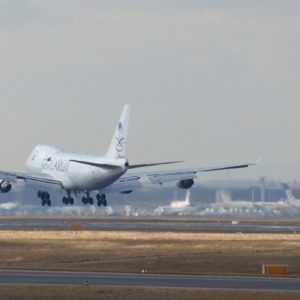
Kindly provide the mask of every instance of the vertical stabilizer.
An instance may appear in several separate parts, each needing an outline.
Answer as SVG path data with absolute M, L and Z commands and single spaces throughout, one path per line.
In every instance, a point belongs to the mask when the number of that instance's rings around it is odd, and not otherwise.
M 107 153 L 106 156 L 114 158 L 124 158 L 125 156 L 126 145 L 127 139 L 127 135 L 129 123 L 130 106 L 129 105 L 125 105 L 122 112 L 121 116 L 117 125 Z
M 282 185 L 285 191 L 286 197 L 287 195 L 287 200 L 291 201 L 295 201 L 296 199 L 293 194 L 293 190 L 292 189 L 288 184 L 284 183 L 282 183 Z

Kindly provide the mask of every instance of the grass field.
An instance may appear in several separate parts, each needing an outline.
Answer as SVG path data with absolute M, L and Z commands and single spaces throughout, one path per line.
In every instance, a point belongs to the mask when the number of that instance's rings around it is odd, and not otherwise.
M 300 292 L 262 291 L 247 291 L 196 289 L 173 289 L 159 288 L 155 289 L 147 288 L 101 287 L 91 286 L 87 287 L 83 286 L 43 286 L 45 285 L 32 286 L 0 285 L 0 289 L 1 299 L 20 300 L 40 300 L 53 299 L 76 300 L 83 299 L 87 300 L 91 299 L 122 300 L 126 299 L 127 300 L 157 300 L 161 299 L 168 300 L 174 300 L 181 299 L 190 300 L 195 299 L 202 300 L 241 300 L 239 299 L 248 300 L 294 300 L 300 298 Z
M 82 231 L 76 232 L 69 230 L 61 230 L 57 231 L 47 230 L 38 231 L 34 230 L 1 230 L 0 235 L 0 268 L 55 270 L 106 271 L 129 272 L 138 272 L 145 267 L 153 273 L 219 274 L 260 275 L 262 263 L 283 263 L 289 265 L 289 274 L 296 276 L 300 276 L 300 234 L 252 234 L 230 233 L 189 233 L 121 231 Z

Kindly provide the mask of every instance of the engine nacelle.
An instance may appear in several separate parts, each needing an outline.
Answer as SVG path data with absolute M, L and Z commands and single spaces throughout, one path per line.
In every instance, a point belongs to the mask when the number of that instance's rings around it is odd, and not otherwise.
M 119 192 L 122 194 L 128 194 L 132 193 L 132 190 L 127 190 L 129 191 L 125 191 Z
M 182 180 L 178 182 L 177 183 L 177 187 L 181 189 L 187 189 L 191 188 L 194 184 L 194 180 L 192 179 L 185 179 L 187 180 Z
M 7 193 L 11 190 L 12 186 L 12 185 L 9 181 L 3 180 L 0 179 L 0 191 L 3 193 Z

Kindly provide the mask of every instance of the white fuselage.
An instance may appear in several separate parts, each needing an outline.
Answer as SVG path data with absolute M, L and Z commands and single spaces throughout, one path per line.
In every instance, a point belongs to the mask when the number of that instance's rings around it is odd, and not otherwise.
M 40 145 L 35 147 L 28 159 L 26 165 L 28 173 L 32 175 L 41 176 L 41 175 L 61 182 L 64 189 L 71 191 L 89 191 L 102 189 L 110 185 L 126 172 L 128 168 L 126 159 L 120 158 L 101 157 L 89 155 L 65 152 L 53 146 Z
M 187 192 L 186 199 L 183 201 L 172 201 L 170 204 L 170 208 L 173 209 L 184 209 L 189 207 L 190 205 L 190 190 L 187 190 Z

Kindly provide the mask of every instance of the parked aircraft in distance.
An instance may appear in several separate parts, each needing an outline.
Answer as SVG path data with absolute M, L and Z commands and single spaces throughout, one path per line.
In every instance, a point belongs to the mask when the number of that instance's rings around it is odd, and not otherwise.
M 299 207 L 300 207 L 300 199 L 296 199 L 294 195 L 293 194 L 293 190 L 288 184 L 284 183 L 282 183 L 283 189 L 285 190 L 286 198 L 287 196 L 286 201 L 289 205 L 295 205 Z
M 175 200 L 170 203 L 170 205 L 166 206 L 160 206 L 155 209 L 154 208 L 153 214 L 156 215 L 172 215 L 191 214 L 195 213 L 197 206 L 190 206 L 190 189 L 188 189 L 186 193 L 185 200 Z
M 285 191 L 286 199 L 280 199 L 277 201 L 260 201 L 238 200 L 232 200 L 229 192 L 225 190 L 221 190 L 217 192 L 217 201 L 206 206 L 206 212 L 211 214 L 212 213 L 217 213 L 225 215 L 232 214 L 245 215 L 253 215 L 257 214 L 262 215 L 293 215 L 294 213 L 299 211 L 300 205 L 300 199 L 296 199 L 293 194 L 293 191 L 291 187 L 285 183 L 282 183 L 282 186 Z
M 7 194 L 12 188 L 13 184 L 21 180 L 28 184 L 36 185 L 38 188 L 37 197 L 41 199 L 42 206 L 51 206 L 50 192 L 55 186 L 66 193 L 62 200 L 63 203 L 73 205 L 74 201 L 73 195 L 78 196 L 83 193 L 81 200 L 83 204 L 93 204 L 94 200 L 90 194 L 93 191 L 97 191 L 96 197 L 98 206 L 107 206 L 106 194 L 112 192 L 129 193 L 138 188 L 142 187 L 141 179 L 146 177 L 152 184 L 162 184 L 166 182 L 177 182 L 177 186 L 182 189 L 188 189 L 192 187 L 198 172 L 203 172 L 241 168 L 244 168 L 257 163 L 231 165 L 203 168 L 187 169 L 163 172 L 133 173 L 126 173 L 130 169 L 176 163 L 179 161 L 130 165 L 125 156 L 130 109 L 130 105 L 125 105 L 108 150 L 105 156 L 96 156 L 74 153 L 68 153 L 56 147 L 47 145 L 39 145 L 34 148 L 27 161 L 26 165 L 27 169 L 27 173 L 8 172 L 0 171 L 0 191 Z

